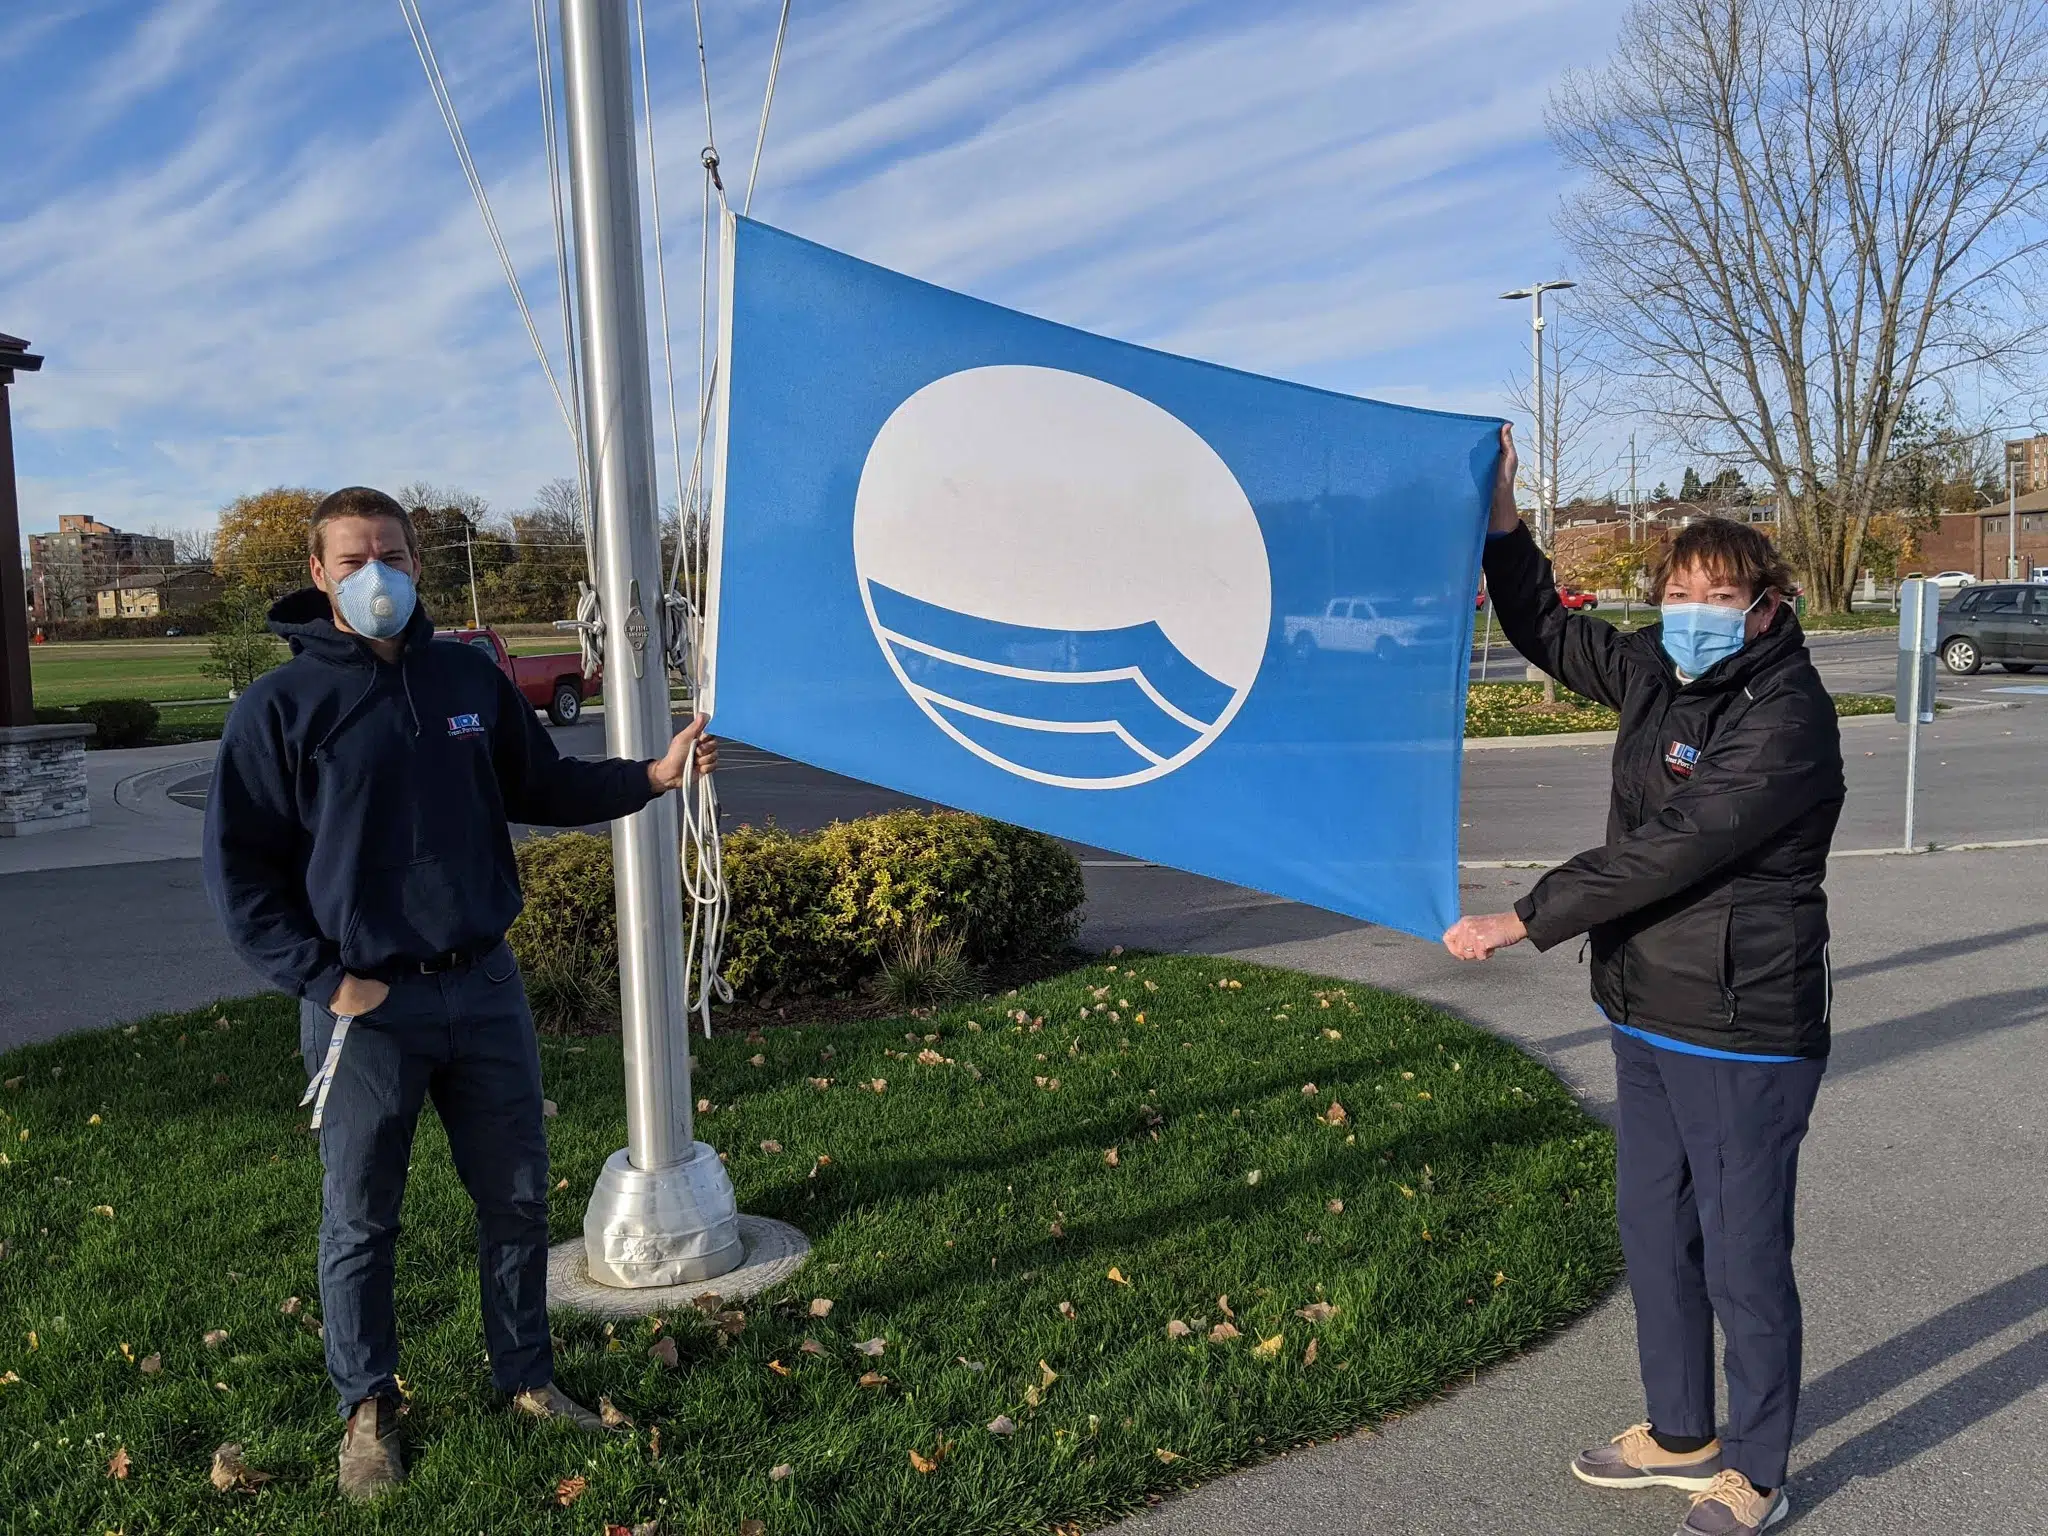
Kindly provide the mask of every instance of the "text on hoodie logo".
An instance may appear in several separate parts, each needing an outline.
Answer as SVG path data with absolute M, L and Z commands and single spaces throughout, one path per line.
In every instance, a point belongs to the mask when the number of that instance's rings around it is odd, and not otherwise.
M 1699 747 L 1673 740 L 1665 756 L 1665 766 L 1681 777 L 1691 778 L 1700 753 Z
M 453 739 L 487 734 L 479 713 L 466 713 L 448 717 L 449 734 Z

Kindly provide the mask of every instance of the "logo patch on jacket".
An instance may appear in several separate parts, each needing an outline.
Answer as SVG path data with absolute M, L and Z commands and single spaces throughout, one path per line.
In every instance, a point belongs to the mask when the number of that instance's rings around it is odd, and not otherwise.
M 481 736 L 487 733 L 479 713 L 466 713 L 448 717 L 449 735 L 454 738 Z
M 1700 748 L 1674 740 L 1670 745 L 1664 760 L 1666 767 L 1679 776 L 1687 778 L 1691 777 L 1700 754 Z

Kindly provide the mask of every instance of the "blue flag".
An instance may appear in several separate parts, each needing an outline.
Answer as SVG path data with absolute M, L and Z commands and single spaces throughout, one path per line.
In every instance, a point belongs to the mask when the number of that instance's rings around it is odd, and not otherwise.
M 1366 401 L 1205 364 L 1080 332 L 910 279 L 745 219 L 727 219 L 707 652 L 719 732 L 823 768 L 1130 856 L 1213 876 L 1432 938 L 1456 919 L 1459 769 L 1474 601 L 1499 422 Z

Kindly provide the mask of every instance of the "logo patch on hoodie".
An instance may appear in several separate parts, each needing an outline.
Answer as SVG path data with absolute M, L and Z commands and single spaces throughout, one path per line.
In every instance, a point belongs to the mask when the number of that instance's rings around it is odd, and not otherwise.
M 480 736 L 487 734 L 479 713 L 466 713 L 448 717 L 449 735 L 454 738 Z
M 1664 758 L 1666 767 L 1679 776 L 1688 778 L 1692 776 L 1700 751 L 1698 747 L 1673 740 Z

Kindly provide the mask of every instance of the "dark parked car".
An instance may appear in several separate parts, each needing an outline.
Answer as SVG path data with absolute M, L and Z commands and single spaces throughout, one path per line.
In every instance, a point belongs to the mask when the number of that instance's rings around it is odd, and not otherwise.
M 1975 674 L 1985 662 L 2000 663 L 2007 672 L 2025 673 L 2048 664 L 2048 587 L 2016 583 L 1978 583 L 1963 589 L 1941 611 L 1937 650 L 1946 668 L 1954 674 Z

